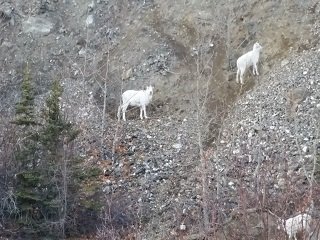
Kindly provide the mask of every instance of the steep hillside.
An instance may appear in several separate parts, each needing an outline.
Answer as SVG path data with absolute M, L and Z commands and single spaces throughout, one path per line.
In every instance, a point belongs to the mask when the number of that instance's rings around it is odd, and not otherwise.
M 318 186 L 319 180 L 320 143 L 319 126 L 320 111 L 319 72 L 320 49 L 311 51 L 292 55 L 287 59 L 283 60 L 280 65 L 272 69 L 268 77 L 263 78 L 254 89 L 239 99 L 225 121 L 221 131 L 221 137 L 217 143 L 217 148 L 213 156 L 211 168 L 212 178 L 211 185 L 216 187 L 217 199 L 225 199 L 227 204 L 221 207 L 225 211 L 239 214 L 245 203 L 244 213 L 249 209 L 254 210 L 233 221 L 239 225 L 248 220 L 247 230 L 254 236 L 260 236 L 254 230 L 259 224 L 265 227 L 264 219 L 258 209 L 269 209 L 282 218 L 287 218 L 300 212 L 310 212 L 318 223 L 319 214 Z M 245 236 L 241 229 L 236 229 L 240 235 Z M 318 239 L 319 235 L 315 234 L 312 239 Z
M 104 225 L 99 219 L 91 225 L 98 225 L 98 230 L 84 233 L 104 239 L 189 239 L 202 239 L 203 233 L 217 239 L 269 239 L 248 223 L 246 233 L 241 227 L 230 230 L 225 222 L 239 225 L 233 218 L 235 209 L 267 208 L 285 217 L 298 212 L 300 196 L 309 193 L 315 159 L 319 156 L 319 125 L 319 94 L 320 4 L 314 0 L 263 0 L 238 1 L 232 0 L 199 1 L 143 0 L 120 1 L 114 0 L 14 0 L 5 0 L 0 3 L 0 120 L 0 143 L 7 137 L 15 111 L 15 104 L 20 98 L 24 67 L 28 62 L 36 92 L 37 111 L 40 115 L 52 82 L 58 79 L 64 87 L 61 107 L 64 113 L 81 131 L 74 148 L 83 161 L 83 168 L 94 166 L 101 168 L 99 199 L 104 207 Z M 147 108 L 150 119 L 140 121 L 137 108 L 128 111 L 127 122 L 117 121 L 116 115 L 122 90 L 141 89 L 150 84 L 155 87 L 152 103 Z M 248 71 L 243 87 L 235 83 L 236 59 L 251 48 L 257 40 L 263 47 L 259 65 L 260 77 L 254 77 Z M 262 184 L 269 201 L 260 202 Z M 288 192 L 285 187 L 295 184 L 299 188 Z M 285 191 L 287 199 L 276 200 Z M 284 210 L 289 204 L 292 209 Z M 290 205 L 289 196 L 294 199 Z M 4 188 L 0 193 L 8 192 Z

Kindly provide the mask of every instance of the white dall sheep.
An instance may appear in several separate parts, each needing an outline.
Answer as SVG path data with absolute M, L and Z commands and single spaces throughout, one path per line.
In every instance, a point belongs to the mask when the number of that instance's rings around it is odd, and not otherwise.
M 250 51 L 238 58 L 237 63 L 237 69 L 238 67 L 236 78 L 236 82 L 239 82 L 239 74 L 240 76 L 240 83 L 243 84 L 243 77 L 245 72 L 248 67 L 253 66 L 253 75 L 259 75 L 257 67 L 257 64 L 259 60 L 260 50 L 261 52 L 262 47 L 257 41 L 253 46 L 253 50 Z
M 143 119 L 143 113 L 144 111 L 144 118 L 148 118 L 146 114 L 146 107 L 150 102 L 152 98 L 153 94 L 153 88 L 152 86 L 148 86 L 145 90 L 129 90 L 125 91 L 122 95 L 122 104 L 119 106 L 118 111 L 118 118 L 120 121 L 120 112 L 122 109 L 123 119 L 125 122 L 126 120 L 125 113 L 128 106 L 135 106 L 140 107 L 140 118 Z
M 294 238 L 294 240 L 297 240 L 297 233 L 303 231 L 304 233 L 309 235 L 308 237 L 312 236 L 311 235 L 310 229 L 311 231 L 311 219 L 312 219 L 310 215 L 306 213 L 304 213 L 288 219 L 286 220 L 280 220 L 280 225 L 279 223 L 278 229 L 283 229 L 287 234 L 289 238 L 290 239 Z

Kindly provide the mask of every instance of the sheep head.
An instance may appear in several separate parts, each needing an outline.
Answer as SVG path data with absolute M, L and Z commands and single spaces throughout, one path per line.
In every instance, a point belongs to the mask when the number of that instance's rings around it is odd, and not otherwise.
M 253 50 L 258 50 L 259 51 L 263 48 L 257 41 L 253 46 Z
M 150 84 L 150 86 L 147 86 L 146 91 L 146 92 L 148 95 L 148 96 L 152 97 L 153 93 L 153 88 Z

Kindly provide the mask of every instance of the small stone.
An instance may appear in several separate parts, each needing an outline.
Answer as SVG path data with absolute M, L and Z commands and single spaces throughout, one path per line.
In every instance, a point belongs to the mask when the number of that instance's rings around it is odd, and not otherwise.
M 298 87 L 296 88 L 290 89 L 287 94 L 287 101 L 292 104 L 295 105 L 300 103 L 305 100 L 309 93 L 307 89 L 303 87 Z
M 5 2 L 6 3 L 2 3 L 0 7 L 0 12 L 4 17 L 9 19 L 13 17 L 13 13 L 14 9 L 10 4 Z
M 281 61 L 281 67 L 283 67 L 289 63 L 290 62 L 286 59 L 285 59 Z
M 23 32 L 28 33 L 35 33 L 44 34 L 48 34 L 54 26 L 54 24 L 48 20 L 44 18 L 40 17 L 29 17 L 26 21 L 22 22 L 22 26 Z
M 239 154 L 240 152 L 240 150 L 239 149 L 235 149 L 234 151 L 233 149 L 233 154 Z
M 93 11 L 94 7 L 94 1 L 92 1 L 88 6 L 88 8 L 89 12 Z
M 173 228 L 170 232 L 171 235 L 173 236 L 177 236 L 178 234 Z M 142 239 L 145 240 L 147 239 Z
M 104 176 L 109 176 L 110 175 L 112 171 L 111 171 L 108 169 L 104 169 L 103 173 L 104 171 Z
M 1 46 L 6 47 L 10 49 L 14 46 L 14 44 L 10 42 L 6 41 L 4 41 Z
M 180 226 L 180 230 L 183 231 L 187 230 L 186 229 L 186 225 L 185 224 L 181 224 Z
M 135 174 L 135 175 L 144 174 L 146 171 L 145 167 L 140 167 L 136 169 Z
M 81 48 L 81 49 L 78 54 L 81 55 L 85 55 L 86 51 L 84 48 Z
M 252 132 L 251 130 L 248 135 L 248 138 L 251 138 L 254 134 L 253 130 Z
M 93 15 L 88 15 L 86 21 L 86 26 L 88 27 L 92 25 L 94 21 Z
M 105 182 L 105 183 L 107 186 L 111 186 L 112 185 L 112 181 L 109 179 L 108 178 Z
M 132 71 L 133 73 L 132 68 L 129 68 L 128 70 L 123 73 L 122 78 L 123 80 L 127 80 L 128 79 L 132 76 Z
M 103 188 L 103 192 L 107 194 L 110 194 L 112 192 L 112 188 L 109 186 L 107 186 Z
M 176 149 L 181 149 L 182 146 L 179 142 L 178 144 L 174 144 L 172 147 Z

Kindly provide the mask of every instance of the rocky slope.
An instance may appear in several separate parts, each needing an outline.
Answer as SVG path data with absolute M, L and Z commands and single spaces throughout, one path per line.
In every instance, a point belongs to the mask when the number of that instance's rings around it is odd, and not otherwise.
M 220 187 L 218 199 L 225 199 L 225 202 L 219 202 L 220 210 L 228 214 L 242 205 L 242 200 L 239 196 L 240 189 L 244 189 L 253 195 L 247 201 L 260 196 L 252 194 L 258 191 L 265 191 L 267 197 L 266 206 L 286 217 L 306 209 L 310 203 L 304 199 L 310 189 L 309 182 L 314 170 L 314 164 L 320 154 L 319 123 L 320 112 L 319 71 L 320 57 L 319 48 L 299 54 L 295 54 L 284 60 L 265 77 L 259 78 L 256 87 L 239 98 L 221 127 L 221 136 L 216 143 L 217 147 L 212 156 L 209 169 L 211 195 L 215 197 Z M 200 161 L 194 125 L 197 121 L 193 118 L 180 120 L 163 117 L 143 122 L 130 122 L 122 125 L 122 146 L 127 149 L 121 156 L 122 161 L 117 169 L 119 179 L 109 180 L 104 190 L 110 194 L 111 190 L 129 192 L 131 199 L 130 209 L 140 209 L 143 218 L 149 220 L 147 225 L 150 229 L 141 233 L 147 239 L 176 238 L 182 234 L 179 226 L 185 225 L 190 233 L 199 231 L 199 221 L 202 217 L 201 208 L 202 193 Z M 121 168 L 127 165 L 125 181 L 121 177 Z M 134 199 L 138 199 L 140 208 L 134 206 Z M 319 206 L 317 198 L 315 198 L 315 213 Z M 258 222 L 254 222 L 250 227 L 252 232 Z M 136 189 L 140 189 L 140 195 L 136 193 Z M 293 197 L 289 201 L 288 196 Z
M 104 195 L 117 211 L 112 225 L 120 229 L 133 227 L 138 239 L 175 239 L 197 233 L 202 230 L 202 192 L 198 132 L 200 125 L 209 166 L 210 188 L 209 198 L 211 203 L 223 210 L 221 221 L 225 220 L 233 209 L 239 206 L 239 186 L 244 186 L 253 193 L 256 189 L 257 176 L 266 176 L 266 188 L 273 197 L 271 203 L 288 183 L 297 182 L 302 195 L 308 188 L 307 184 L 319 146 L 318 126 L 319 112 L 319 42 L 320 26 L 319 22 L 320 4 L 315 0 L 302 1 L 215 1 L 125 1 L 107 0 L 21 1 L 4 0 L 0 4 L 1 27 L 0 44 L 0 129 L 5 129 L 14 113 L 14 103 L 19 99 L 23 68 L 28 61 L 31 68 L 37 95 L 36 100 L 39 107 L 43 106 L 51 81 L 59 78 L 64 86 L 63 111 L 82 131 L 77 148 L 80 155 L 86 160 L 84 164 L 97 164 L 106 172 L 102 178 Z M 154 99 L 148 111 L 150 119 L 140 122 L 136 110 L 129 111 L 127 123 L 118 123 L 115 117 L 122 89 L 140 89 L 149 84 L 155 85 Z M 235 83 L 235 64 L 237 57 L 249 50 L 257 40 L 264 48 L 261 57 L 260 71 L 262 75 L 257 79 L 247 74 L 245 86 L 241 87 Z M 201 103 L 205 102 L 205 111 L 200 115 L 201 121 L 197 120 L 198 97 Z M 102 125 L 104 99 L 106 111 L 104 132 Z M 112 164 L 112 151 L 116 154 Z
M 229 115 L 225 120 L 222 130 L 221 137 L 217 143 L 217 149 L 212 159 L 213 177 L 212 185 L 222 187 L 219 198 L 226 199 L 231 203 L 225 210 L 238 209 L 245 201 L 248 207 L 267 207 L 278 213 L 278 215 L 285 218 L 303 211 L 310 211 L 310 207 L 313 203 L 314 207 L 311 211 L 317 220 L 319 216 L 319 203 L 317 195 L 315 179 L 318 179 L 320 148 L 319 122 L 320 112 L 319 71 L 320 49 L 316 49 L 300 54 L 292 54 L 289 59 L 284 59 L 278 66 L 271 70 L 269 76 L 258 80 L 258 86 L 240 98 Z M 249 195 L 244 199 L 239 195 L 240 190 L 249 191 Z M 253 230 L 257 225 L 256 221 L 249 226 Z

